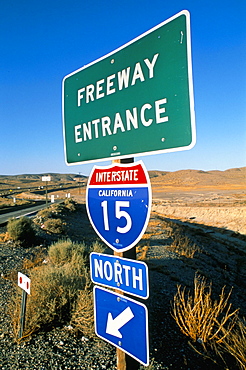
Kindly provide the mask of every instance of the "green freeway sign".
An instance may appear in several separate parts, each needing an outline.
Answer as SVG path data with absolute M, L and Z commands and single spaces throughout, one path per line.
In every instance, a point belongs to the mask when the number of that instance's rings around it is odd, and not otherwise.
M 195 123 L 191 60 L 190 29 L 189 15 L 188 11 L 182 11 L 164 22 L 111 53 L 68 75 L 63 80 L 63 127 L 66 164 L 75 164 L 110 159 L 118 159 L 127 157 L 190 149 L 195 145 Z

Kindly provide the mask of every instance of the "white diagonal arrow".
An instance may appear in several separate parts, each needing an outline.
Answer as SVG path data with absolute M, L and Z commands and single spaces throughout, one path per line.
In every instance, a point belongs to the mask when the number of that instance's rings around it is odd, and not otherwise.
M 130 307 L 127 307 L 126 309 L 113 319 L 111 312 L 108 313 L 108 318 L 107 322 L 106 333 L 117 337 L 122 339 L 122 335 L 119 330 L 121 328 L 127 323 L 134 317 L 134 315 Z

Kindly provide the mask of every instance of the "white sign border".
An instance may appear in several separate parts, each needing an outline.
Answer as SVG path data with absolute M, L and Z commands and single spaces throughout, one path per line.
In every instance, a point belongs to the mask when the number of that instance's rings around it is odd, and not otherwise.
M 149 335 L 148 314 L 148 310 L 146 306 L 142 303 L 128 297 L 125 297 L 125 299 L 131 301 L 136 304 L 143 307 L 145 311 L 146 315 L 146 326 L 145 330 L 146 336 L 146 344 L 147 358 L 147 362 L 145 363 L 143 362 L 138 358 L 134 356 L 120 346 L 104 337 L 99 334 L 98 334 L 96 326 L 96 318 L 97 316 L 96 311 L 96 307 L 95 290 L 98 289 L 102 290 L 124 299 L 124 296 L 121 295 L 111 290 L 106 289 L 100 286 L 94 286 L 93 290 L 94 310 L 95 331 L 96 335 L 100 338 L 111 344 L 126 353 L 145 366 L 149 366 Z
M 194 98 L 192 66 L 191 42 L 190 21 L 190 14 L 188 10 L 183 10 L 171 17 L 125 44 L 111 52 L 101 57 L 82 67 L 67 75 L 63 78 L 62 85 L 62 111 L 63 133 L 63 139 L 65 158 L 65 162 L 67 166 L 90 163 L 99 162 L 110 160 L 122 159 L 132 157 L 146 156 L 156 154 L 160 154 L 180 151 L 189 150 L 195 146 L 196 142 L 196 132 L 195 117 Z M 70 163 L 67 162 L 67 155 L 65 133 L 65 108 L 64 104 L 65 98 L 65 80 L 69 77 L 112 55 L 130 45 L 138 40 L 168 23 L 172 21 L 181 15 L 185 15 L 186 19 L 187 35 L 187 50 L 188 72 L 188 79 L 189 89 L 190 105 L 191 127 L 192 139 L 191 143 L 187 146 L 178 147 L 167 149 L 151 151 L 147 152 L 135 153 L 125 155 L 113 156 L 103 158 L 81 161 Z
M 91 279 L 93 283 L 104 287 L 104 286 L 115 289 L 118 289 L 130 295 L 143 299 L 148 299 L 149 297 L 149 279 L 148 266 L 145 262 L 137 260 L 130 259 L 113 255 L 111 255 L 100 253 L 93 252 L 91 253 L 90 254 L 90 273 Z M 126 261 L 134 262 L 134 263 L 145 266 L 144 267 L 146 272 L 146 285 L 147 283 L 146 290 L 146 296 L 141 295 L 128 291 L 130 290 L 125 290 L 121 285 L 116 287 L 108 284 L 106 283 L 98 283 L 100 282 L 94 280 L 93 278 L 92 271 L 92 255 L 107 257 L 107 258 L 112 259 L 110 258 L 116 259 L 123 262 Z

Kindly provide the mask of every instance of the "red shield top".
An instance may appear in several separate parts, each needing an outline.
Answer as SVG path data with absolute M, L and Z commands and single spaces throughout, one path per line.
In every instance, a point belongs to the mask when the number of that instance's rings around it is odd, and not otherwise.
M 88 185 L 99 185 L 103 186 L 112 185 L 131 185 L 135 184 L 137 185 L 144 184 L 148 184 L 149 180 L 144 168 L 142 166 L 140 161 L 136 165 L 132 165 L 126 164 L 117 165 L 113 164 L 111 166 L 102 168 L 103 167 L 97 168 L 96 166 L 89 180 Z

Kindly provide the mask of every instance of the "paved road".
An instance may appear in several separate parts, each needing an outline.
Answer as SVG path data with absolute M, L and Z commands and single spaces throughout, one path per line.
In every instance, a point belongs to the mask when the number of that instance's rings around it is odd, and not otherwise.
M 11 212 L 4 214 L 0 215 L 0 225 L 7 223 L 8 219 L 11 218 L 18 218 L 22 216 L 25 216 L 30 215 L 37 212 L 42 209 L 46 207 L 46 204 L 42 204 L 42 205 L 35 206 L 20 210 Z M 60 202 L 63 200 L 59 201 Z M 51 204 L 50 202 L 49 205 Z M 57 201 L 56 203 L 58 203 Z

